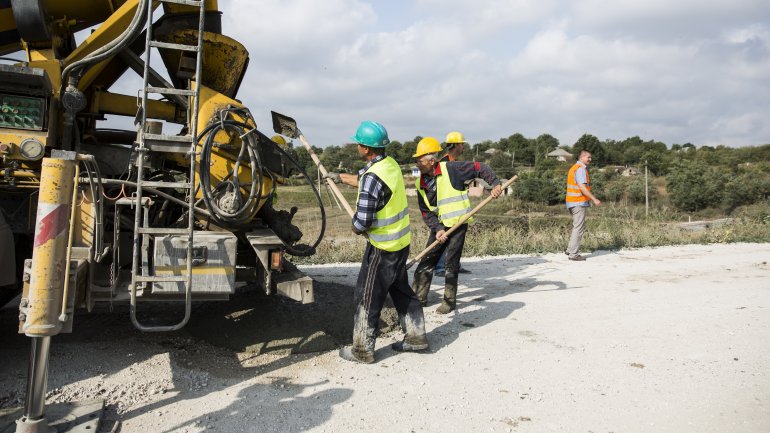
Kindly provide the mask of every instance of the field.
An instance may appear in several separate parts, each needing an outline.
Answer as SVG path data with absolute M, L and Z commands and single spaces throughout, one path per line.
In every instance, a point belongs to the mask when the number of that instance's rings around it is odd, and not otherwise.
M 755 205 L 738 209 L 728 216 L 716 210 L 709 210 L 696 214 L 685 214 L 675 211 L 662 200 L 652 205 L 647 216 L 644 206 L 628 206 L 620 203 L 604 202 L 601 207 L 593 207 L 589 212 L 587 230 L 583 240 L 583 249 L 587 251 L 672 245 L 742 242 L 770 242 L 770 204 Z M 571 228 L 571 220 L 563 205 L 552 206 L 534 205 L 506 196 L 492 202 L 480 211 L 476 222 L 470 228 L 463 257 L 515 254 L 540 254 L 564 251 Z M 326 209 L 327 223 L 324 238 L 318 248 L 317 254 L 308 258 L 293 258 L 299 264 L 314 264 L 359 261 L 365 244 L 362 239 L 351 232 L 349 216 L 334 201 L 332 194 L 324 188 L 320 192 Z M 308 186 L 284 186 L 279 193 L 279 207 L 299 206 L 299 210 L 293 221 L 306 233 L 303 242 L 312 242 L 318 235 L 321 225 L 320 215 L 314 195 Z M 416 197 L 409 197 L 412 232 L 412 257 L 425 247 L 428 231 L 419 212 Z M 355 188 L 339 186 L 353 207 L 355 200 Z M 474 205 L 482 199 L 473 198 Z

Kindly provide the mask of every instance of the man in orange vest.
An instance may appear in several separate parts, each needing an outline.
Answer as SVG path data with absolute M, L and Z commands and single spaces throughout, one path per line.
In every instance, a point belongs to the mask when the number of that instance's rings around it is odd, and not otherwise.
M 582 236 L 585 229 L 585 222 L 586 210 L 590 205 L 590 201 L 599 206 L 602 202 L 592 194 L 590 190 L 590 179 L 588 171 L 588 166 L 592 159 L 591 153 L 586 150 L 581 150 L 577 162 L 570 168 L 567 179 L 566 201 L 566 205 L 572 216 L 573 222 L 573 227 L 568 247 L 565 252 L 568 256 L 569 260 L 578 261 L 584 261 L 585 259 L 579 252 Z

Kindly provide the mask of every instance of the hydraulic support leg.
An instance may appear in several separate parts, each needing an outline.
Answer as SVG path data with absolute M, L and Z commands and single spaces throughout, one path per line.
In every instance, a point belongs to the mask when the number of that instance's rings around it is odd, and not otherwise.
M 62 323 L 59 319 L 63 298 L 67 251 L 69 218 L 74 185 L 74 177 L 76 161 L 74 152 L 62 152 L 62 158 L 48 158 L 43 160 L 36 223 L 31 273 L 25 322 L 22 329 L 32 340 L 24 415 L 17 423 L 16 433 L 35 433 L 50 431 L 45 417 L 45 400 L 51 336 L 58 334 L 62 328 Z

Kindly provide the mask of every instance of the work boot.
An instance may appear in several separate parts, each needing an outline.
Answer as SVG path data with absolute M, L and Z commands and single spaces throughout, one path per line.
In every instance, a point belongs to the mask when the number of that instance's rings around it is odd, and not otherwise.
M 424 330 L 424 325 L 419 327 L 419 329 L 413 329 L 406 332 L 403 340 L 392 344 L 391 346 L 395 351 L 402 352 L 409 351 L 414 352 L 425 351 L 429 348 L 427 337 Z
M 447 314 L 452 311 L 456 309 L 456 301 L 457 285 L 456 278 L 454 278 L 454 281 L 448 281 L 445 286 L 444 297 L 441 304 L 436 311 L 439 314 Z
M 374 353 L 368 352 L 354 351 L 351 346 L 344 346 L 339 351 L 339 356 L 343 359 L 348 361 L 366 364 L 370 364 L 374 362 Z
M 426 307 L 428 304 L 427 300 L 429 292 L 432 279 L 432 272 L 415 272 L 414 280 L 413 285 L 413 289 L 418 299 L 423 307 Z
M 426 338 L 425 343 L 419 344 L 411 344 L 406 341 L 401 341 L 391 344 L 392 349 L 398 352 L 420 352 L 427 351 L 429 347 L 428 343 Z

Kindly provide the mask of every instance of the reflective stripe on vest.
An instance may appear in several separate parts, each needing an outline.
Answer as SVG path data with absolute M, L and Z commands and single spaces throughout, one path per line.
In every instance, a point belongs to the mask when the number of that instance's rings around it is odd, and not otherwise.
M 584 196 L 575 179 L 575 173 L 579 168 L 583 167 L 582 164 L 576 163 L 569 170 L 567 179 L 566 198 L 566 202 L 573 203 L 589 202 L 589 197 Z M 588 170 L 586 167 L 586 182 L 585 186 L 590 192 L 590 182 Z
M 437 201 L 438 215 L 441 222 L 445 227 L 451 227 L 457 223 L 461 217 L 472 210 L 472 207 L 466 189 L 458 190 L 453 187 L 448 172 L 446 162 L 440 162 L 440 168 L 442 174 L 436 177 Z M 471 217 L 465 223 L 471 223 L 474 219 Z
M 385 158 L 371 165 L 365 173 L 373 173 L 391 190 L 391 197 L 384 207 L 376 213 L 374 222 L 367 230 L 369 241 L 373 246 L 386 251 L 392 252 L 401 250 L 410 244 L 411 237 L 410 230 L 410 223 L 408 211 L 408 204 L 401 170 L 396 161 L 390 157 Z

